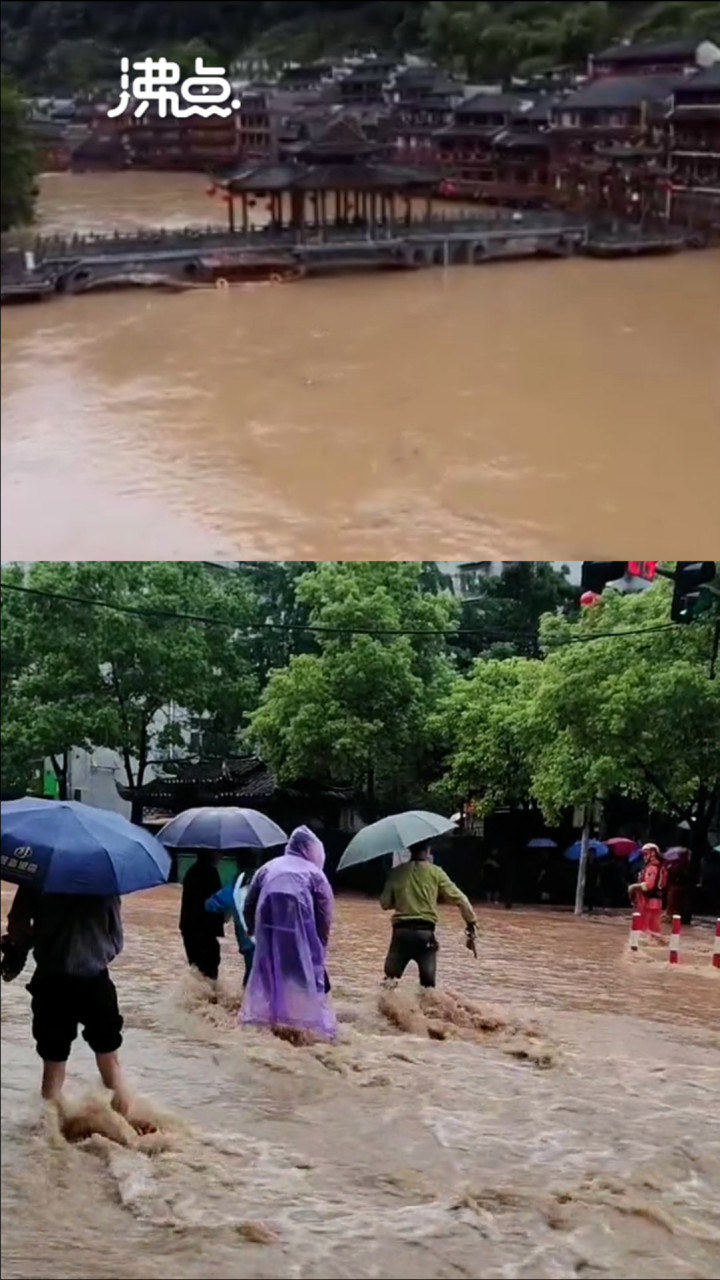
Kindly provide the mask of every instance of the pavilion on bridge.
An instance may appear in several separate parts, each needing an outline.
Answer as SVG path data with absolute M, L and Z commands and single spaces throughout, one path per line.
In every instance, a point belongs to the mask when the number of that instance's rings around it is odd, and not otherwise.
M 424 168 L 409 168 L 384 161 L 381 147 L 369 141 L 350 120 L 333 121 L 319 137 L 291 144 L 278 162 L 243 168 L 218 181 L 225 194 L 230 231 L 248 233 L 258 224 L 257 211 L 267 215 L 263 220 L 271 232 L 290 232 L 301 240 L 360 230 L 372 235 L 428 220 L 440 177 Z

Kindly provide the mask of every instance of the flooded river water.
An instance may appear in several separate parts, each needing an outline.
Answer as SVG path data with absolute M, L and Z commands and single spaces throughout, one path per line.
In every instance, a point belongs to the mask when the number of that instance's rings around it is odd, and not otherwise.
M 127 1025 L 125 1059 L 145 1108 L 158 1117 L 161 1134 L 124 1145 L 125 1133 L 107 1134 L 108 1113 L 82 1099 L 93 1080 L 93 1062 L 85 1046 L 75 1048 L 71 1071 L 81 1142 L 69 1145 L 41 1114 L 35 1093 L 39 1071 L 30 1042 L 28 997 L 21 980 L 2 990 L 2 1274 L 9 1279 L 217 1280 L 221 1278 L 466 1277 L 529 1280 L 576 1278 L 717 1280 L 720 1273 L 720 977 L 711 967 L 712 934 L 698 925 L 684 941 L 683 962 L 671 969 L 665 948 L 628 955 L 626 919 L 577 920 L 559 913 L 482 911 L 479 962 L 465 952 L 458 915 L 444 914 L 441 929 L 441 988 L 421 1006 L 410 976 L 391 994 L 378 987 L 387 927 L 373 901 L 342 899 L 329 964 L 342 1033 L 336 1046 L 295 1048 L 267 1034 L 237 1028 L 239 960 L 229 938 L 224 945 L 224 995 L 216 1005 L 185 970 L 177 928 L 179 890 L 170 887 L 126 900 L 127 950 L 114 968 Z
M 720 472 L 720 252 L 623 262 L 521 262 L 397 275 L 367 275 L 167 296 L 133 292 L 71 298 L 2 312 L 3 529 L 6 557 L 182 557 L 423 558 L 566 557 L 657 553 L 659 558 L 706 556 L 717 537 L 716 475 Z M 56 175 L 43 179 L 40 227 L 63 232 L 207 222 L 224 207 L 208 199 L 201 175 Z M 692 485 L 692 503 L 678 500 L 678 485 Z M 648 506 L 653 510 L 654 544 L 647 546 Z

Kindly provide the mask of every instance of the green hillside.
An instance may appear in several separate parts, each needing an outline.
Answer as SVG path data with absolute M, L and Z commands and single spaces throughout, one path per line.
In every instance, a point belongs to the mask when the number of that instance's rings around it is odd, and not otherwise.
M 0 6 L 2 63 L 25 82 L 58 82 L 72 89 L 105 75 L 116 75 L 118 54 L 150 51 L 165 52 L 195 40 L 226 61 L 248 52 L 261 52 L 276 58 L 311 58 L 360 48 L 424 51 L 471 74 L 492 75 L 549 64 L 582 62 L 588 52 L 620 37 L 652 38 L 720 32 L 720 0 L 664 0 L 660 3 L 628 3 L 587 0 L 583 3 L 459 0 L 432 0 L 428 3 L 404 0 L 372 0 L 368 3 L 327 0 L 313 3 L 302 0 L 171 0 L 167 3 L 125 0 L 2 0 Z

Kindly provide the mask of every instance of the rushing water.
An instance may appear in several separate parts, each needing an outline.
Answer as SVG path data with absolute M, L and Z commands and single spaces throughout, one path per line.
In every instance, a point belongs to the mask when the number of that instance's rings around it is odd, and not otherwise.
M 102 1105 L 82 1097 L 93 1079 L 92 1059 L 80 1041 L 71 1063 L 71 1145 L 40 1112 L 35 1092 L 40 1071 L 30 1041 L 28 997 L 21 980 L 4 989 L 2 1008 L 2 1275 L 10 1280 L 158 1280 L 382 1277 L 592 1280 L 716 1280 L 720 1272 L 720 976 L 711 968 L 712 932 L 699 926 L 683 939 L 682 963 L 670 968 L 665 948 L 627 953 L 627 920 L 584 920 L 544 912 L 483 910 L 478 963 L 464 950 L 459 917 L 447 910 L 441 927 L 440 990 L 421 1007 L 410 976 L 395 993 L 381 994 L 378 981 L 388 926 L 374 902 L 342 899 L 329 964 L 342 1031 L 336 1046 L 300 1048 L 236 1025 L 240 962 L 230 937 L 224 945 L 223 994 L 218 1004 L 186 973 L 177 930 L 178 890 L 170 887 L 126 901 L 127 949 L 114 968 L 126 1021 L 125 1060 L 145 1109 L 159 1120 L 160 1134 L 130 1142 Z
M 716 475 L 720 474 L 720 253 L 622 262 L 532 262 L 260 285 L 178 295 L 127 293 L 68 298 L 34 307 L 5 309 L 2 316 L 3 534 L 6 555 L 14 558 L 251 556 L 329 558 L 374 556 L 463 558 L 554 557 L 639 554 L 692 558 L 716 551 L 719 528 Z M 206 221 L 217 211 L 200 176 L 59 174 L 43 182 L 41 221 L 48 230 L 93 230 Z

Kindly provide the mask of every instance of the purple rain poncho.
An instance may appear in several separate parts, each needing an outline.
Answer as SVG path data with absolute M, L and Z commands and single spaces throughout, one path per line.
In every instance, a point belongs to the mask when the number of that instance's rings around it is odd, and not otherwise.
M 323 870 L 325 855 L 322 843 L 306 826 L 293 831 L 284 853 L 263 866 L 254 876 L 245 899 L 244 912 L 247 929 L 256 942 L 253 966 L 243 1000 L 241 1019 L 243 1023 L 296 1028 L 330 1039 L 336 1034 L 336 1021 L 325 991 L 325 954 L 331 927 L 334 902 L 331 888 Z

